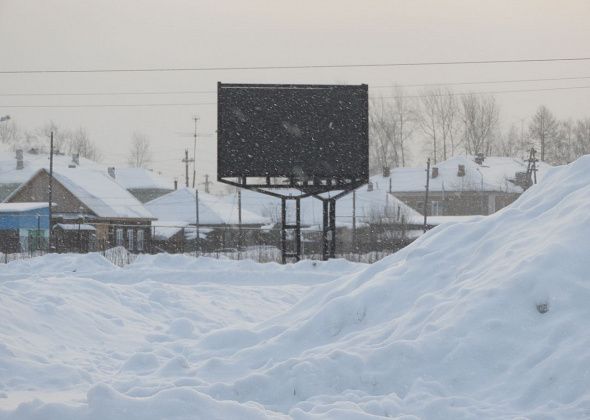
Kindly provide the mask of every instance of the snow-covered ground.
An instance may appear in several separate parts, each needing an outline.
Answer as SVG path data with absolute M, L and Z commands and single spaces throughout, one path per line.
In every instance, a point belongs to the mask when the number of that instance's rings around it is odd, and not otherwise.
M 353 419 L 397 418 L 402 419 L 590 419 L 590 285 L 588 281 L 590 244 L 590 155 L 566 167 L 555 168 L 511 206 L 491 216 L 435 228 L 403 250 L 370 266 L 340 260 L 282 265 L 178 256 L 145 256 L 120 269 L 98 256 L 47 256 L 0 265 L 0 419 Z

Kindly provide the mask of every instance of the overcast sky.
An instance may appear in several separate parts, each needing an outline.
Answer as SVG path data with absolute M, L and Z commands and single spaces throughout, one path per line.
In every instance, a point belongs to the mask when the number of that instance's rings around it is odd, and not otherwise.
M 0 0 L 0 70 L 141 68 L 343 64 L 571 57 L 590 57 L 590 0 L 402 1 L 383 0 L 357 1 L 338 0 L 256 1 L 234 0 L 219 1 L 77 0 Z M 589 77 L 577 80 L 457 86 L 457 90 L 492 91 L 590 85 L 590 61 L 568 62 L 447 66 L 287 70 L 260 70 L 147 73 L 27 74 L 0 74 L 0 94 L 21 93 L 55 93 L 205 91 L 191 94 L 94 96 L 0 96 L 0 115 L 9 114 L 23 129 L 32 129 L 50 120 L 69 128 L 85 127 L 104 155 L 104 162 L 124 165 L 134 130 L 140 130 L 152 139 L 153 167 L 181 180 L 183 149 L 192 147 L 193 115 L 200 118 L 197 170 L 200 181 L 205 173 L 215 176 L 216 81 L 271 83 L 365 83 L 375 85 L 470 82 L 561 77 Z M 590 116 L 590 89 L 498 94 L 502 121 L 506 125 L 531 116 L 539 104 L 546 104 L 559 118 Z M 86 105 L 91 104 L 195 104 L 180 106 L 65 108 L 21 108 L 14 105 Z M 371 89 L 371 94 L 387 93 L 387 89 Z M 407 88 L 409 94 L 421 88 Z

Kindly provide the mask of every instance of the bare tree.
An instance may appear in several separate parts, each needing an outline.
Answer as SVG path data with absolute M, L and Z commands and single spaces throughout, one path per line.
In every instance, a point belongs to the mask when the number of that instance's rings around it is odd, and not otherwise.
M 456 151 L 456 146 L 455 142 L 459 119 L 459 108 L 456 96 L 449 88 L 442 88 L 437 90 L 438 98 L 437 104 L 438 106 L 438 117 L 440 128 L 442 144 L 442 156 L 444 160 L 454 155 Z
M 574 136 L 575 138 L 573 146 L 573 153 L 574 159 L 585 154 L 590 154 L 590 118 L 586 118 L 582 120 L 579 120 L 575 126 L 574 131 Z
M 481 153 L 488 155 L 492 154 L 493 145 L 497 135 L 499 120 L 499 109 L 493 96 L 486 96 L 469 93 L 461 97 L 463 128 L 463 143 L 466 153 L 474 155 Z
M 554 142 L 557 136 L 557 122 L 555 118 L 548 108 L 543 105 L 538 108 L 538 109 L 529 126 L 529 132 L 532 139 L 537 142 L 537 144 L 540 148 L 540 160 L 544 162 L 551 153 L 550 148 L 554 146 L 553 142 Z
M 370 150 L 371 166 L 377 166 L 384 174 L 388 170 L 399 165 L 399 154 L 395 143 L 398 127 L 395 118 L 393 108 L 391 103 L 386 101 L 382 97 L 377 99 L 371 99 L 371 104 L 369 118 Z
M 438 111 L 439 109 L 438 102 L 438 98 L 435 90 L 427 90 L 422 93 L 420 102 L 419 113 L 419 119 L 418 119 L 421 130 L 428 140 L 427 145 L 427 149 L 433 160 L 435 165 L 439 159 L 439 143 L 441 135 L 441 129 L 439 125 Z
M 70 131 L 59 126 L 53 121 L 51 121 L 36 130 L 36 133 L 29 133 L 29 141 L 37 144 L 36 148 L 43 151 L 48 150 L 48 140 L 50 137 L 53 131 L 54 145 L 54 151 L 58 153 L 61 152 L 66 152 L 67 148 L 67 144 L 70 136 Z M 35 134 L 37 138 L 33 141 Z
M 0 143 L 13 145 L 17 143 L 20 139 L 21 135 L 20 131 L 17 125 L 14 121 L 10 120 L 11 121 L 0 123 Z
M 80 127 L 77 130 L 70 132 L 69 140 L 67 145 L 68 147 L 68 153 L 73 154 L 77 154 L 81 157 L 96 161 L 100 160 L 100 153 L 98 149 L 94 143 L 90 140 L 87 133 L 85 129 Z
M 138 132 L 134 132 L 132 138 L 132 145 L 129 153 L 128 162 L 130 166 L 136 167 L 140 167 L 144 168 L 151 162 L 151 158 L 150 141 L 148 137 L 142 133 Z
M 501 156 L 514 157 L 521 157 L 523 148 L 521 144 L 521 131 L 514 122 L 509 128 L 507 132 L 503 134 L 497 142 L 497 151 Z
M 419 115 L 419 124 L 423 132 L 428 139 L 428 148 L 435 163 L 439 160 L 446 160 L 455 154 L 457 146 L 456 141 L 456 134 L 458 129 L 459 117 L 459 109 L 456 96 L 448 87 L 438 87 L 425 90 L 421 96 Z
M 406 97 L 402 88 L 397 86 L 394 90 L 393 103 L 393 112 L 397 127 L 394 133 L 394 142 L 399 152 L 399 157 L 398 166 L 405 166 L 409 156 L 408 157 L 407 143 L 412 138 L 417 114 L 416 113 L 414 101 Z

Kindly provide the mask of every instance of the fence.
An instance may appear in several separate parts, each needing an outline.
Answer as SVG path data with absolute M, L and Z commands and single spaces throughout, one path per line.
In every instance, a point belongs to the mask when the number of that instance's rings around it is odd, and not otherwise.
M 280 228 L 265 229 L 257 227 L 217 226 L 203 226 L 198 228 L 189 225 L 169 224 L 140 225 L 134 224 L 112 224 L 106 228 L 97 224 L 86 223 L 84 224 L 73 224 L 53 230 L 51 252 L 71 252 L 75 253 L 100 252 L 115 264 L 124 265 L 133 261 L 136 255 L 147 253 L 174 253 L 215 258 L 248 259 L 260 262 L 281 262 L 280 244 Z M 405 226 L 393 224 L 380 224 L 370 226 L 366 225 L 358 228 L 354 231 L 348 228 L 337 228 L 336 257 L 354 261 L 371 263 L 397 251 L 411 242 L 415 236 Z M 321 246 L 322 230 L 315 228 L 305 228 L 301 230 L 302 259 L 321 259 Z M 0 261 L 5 262 L 41 255 L 50 252 L 49 243 L 37 238 L 33 243 L 21 244 L 29 248 L 21 248 L 21 252 L 0 254 Z M 294 246 L 294 236 L 287 236 L 287 246 Z

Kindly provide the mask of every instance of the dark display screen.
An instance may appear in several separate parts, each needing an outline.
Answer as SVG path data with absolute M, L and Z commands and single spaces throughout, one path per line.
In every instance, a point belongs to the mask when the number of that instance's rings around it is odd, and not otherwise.
M 332 178 L 368 179 L 368 85 L 260 85 L 220 84 L 218 86 L 218 177 L 295 177 L 299 179 Z

